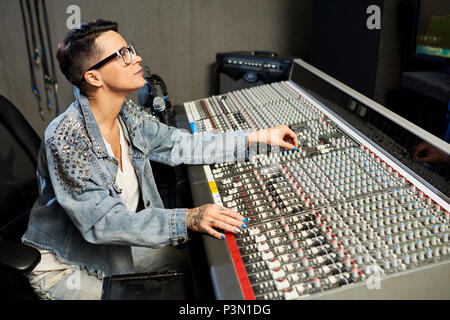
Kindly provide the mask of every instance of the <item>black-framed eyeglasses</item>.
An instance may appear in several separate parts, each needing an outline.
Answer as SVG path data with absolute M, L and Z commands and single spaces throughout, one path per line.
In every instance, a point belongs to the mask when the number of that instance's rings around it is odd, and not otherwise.
M 125 64 L 128 65 L 132 63 L 132 54 L 136 55 L 136 51 L 133 45 L 131 43 L 128 47 L 124 47 L 120 49 L 104 59 L 99 62 L 86 70 L 83 74 L 81 80 L 81 82 L 85 80 L 84 77 L 84 73 L 91 70 L 97 69 L 104 65 L 110 61 L 118 56 L 120 56 Z

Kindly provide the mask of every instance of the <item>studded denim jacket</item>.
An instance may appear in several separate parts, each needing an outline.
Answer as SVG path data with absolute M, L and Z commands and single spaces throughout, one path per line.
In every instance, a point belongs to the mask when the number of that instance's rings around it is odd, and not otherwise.
M 66 111 L 51 122 L 45 131 L 43 142 L 39 154 L 37 173 L 39 184 L 39 197 L 31 210 L 28 228 L 22 238 L 23 242 L 55 253 L 58 259 L 66 263 L 84 268 L 101 278 L 106 275 L 134 273 L 131 246 L 161 247 L 167 245 L 177 246 L 186 242 L 188 238 L 185 222 L 186 209 L 165 209 L 153 178 L 150 160 L 172 165 L 184 164 L 206 164 L 234 160 L 245 157 L 248 132 L 230 132 L 223 134 L 199 133 L 194 135 L 162 124 L 127 98 L 119 115 L 119 120 L 128 129 L 123 131 L 130 144 L 130 155 L 139 182 L 144 208 L 136 213 L 128 210 L 120 197 L 121 190 L 115 182 L 119 162 L 113 157 L 109 156 L 97 123 L 91 111 L 87 97 L 74 87 L 75 100 Z

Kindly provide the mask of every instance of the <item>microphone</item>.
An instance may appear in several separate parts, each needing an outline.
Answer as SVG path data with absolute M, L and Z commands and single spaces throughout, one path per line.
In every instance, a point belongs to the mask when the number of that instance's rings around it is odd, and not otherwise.
M 154 98 L 153 103 L 153 109 L 156 115 L 160 120 L 163 123 L 167 124 L 167 115 L 166 106 L 165 102 L 163 98 L 159 96 L 158 96 Z
M 162 97 L 158 96 L 156 97 L 155 97 L 153 101 L 153 105 L 155 112 L 162 112 L 166 109 L 166 105 L 164 99 Z
M 145 77 L 145 85 L 139 89 L 138 95 L 139 101 L 143 108 L 150 107 L 151 109 L 151 113 L 159 118 L 161 122 L 166 124 L 168 123 L 167 114 L 167 108 L 170 112 L 171 104 L 168 98 L 166 86 L 161 78 L 155 74 L 151 76 L 149 67 L 144 67 L 148 77 Z M 159 85 L 164 96 L 164 98 L 157 95 L 157 91 L 156 86 Z

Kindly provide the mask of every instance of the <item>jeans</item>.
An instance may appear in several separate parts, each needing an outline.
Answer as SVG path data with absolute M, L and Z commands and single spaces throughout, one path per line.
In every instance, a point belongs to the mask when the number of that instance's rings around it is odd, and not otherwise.
M 30 283 L 34 291 L 40 299 L 51 300 L 100 300 L 102 293 L 102 280 L 98 279 L 95 275 L 91 275 L 84 269 L 81 270 L 76 267 L 71 267 L 70 269 L 52 272 L 40 279 L 34 283 Z M 135 273 L 159 272 L 160 273 L 168 271 L 189 271 L 189 262 L 187 253 L 185 251 L 168 246 L 156 249 L 143 247 L 132 247 L 132 251 L 135 268 Z

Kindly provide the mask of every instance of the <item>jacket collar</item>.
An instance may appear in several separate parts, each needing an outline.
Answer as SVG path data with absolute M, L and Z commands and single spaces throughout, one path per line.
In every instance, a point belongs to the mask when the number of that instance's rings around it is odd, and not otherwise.
M 83 94 L 77 86 L 74 86 L 75 105 L 79 110 L 84 120 L 87 133 L 93 144 L 94 153 L 99 157 L 108 157 L 108 152 L 102 136 L 97 122 L 91 110 L 88 98 Z M 133 132 L 136 127 L 140 122 L 136 116 L 136 106 L 130 99 L 126 98 L 119 114 L 119 121 L 122 121 L 127 129 L 124 132 L 127 140 L 136 146 L 133 142 L 133 134 L 129 135 L 129 131 Z
M 78 87 L 74 86 L 75 105 L 80 111 L 84 121 L 87 133 L 93 144 L 93 150 L 97 157 L 108 157 L 108 152 L 101 133 L 97 122 L 91 110 L 89 101 L 87 97 L 82 93 Z

